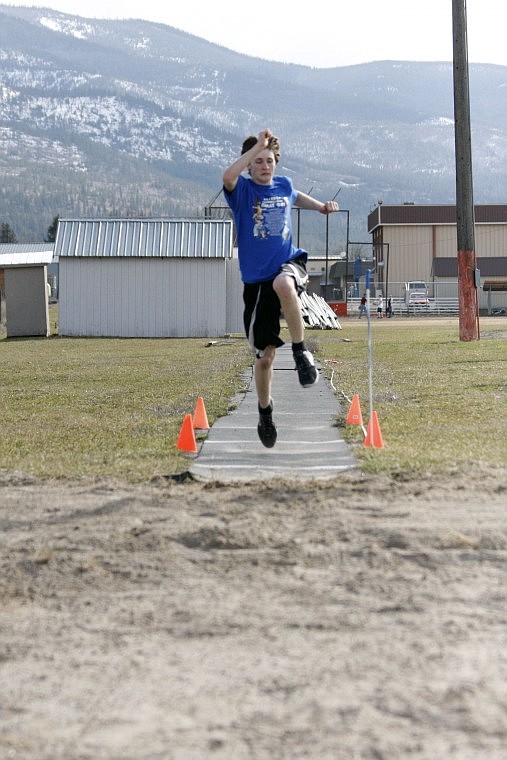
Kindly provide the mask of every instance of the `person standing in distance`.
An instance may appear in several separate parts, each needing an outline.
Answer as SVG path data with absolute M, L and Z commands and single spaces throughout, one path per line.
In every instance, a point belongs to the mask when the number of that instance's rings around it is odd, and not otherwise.
M 336 201 L 321 202 L 295 189 L 290 178 L 276 175 L 275 171 L 280 158 L 280 142 L 268 129 L 263 129 L 258 135 L 249 137 L 244 141 L 240 157 L 227 168 L 223 175 L 224 195 L 234 217 L 238 242 L 239 265 L 243 283 L 244 317 L 245 332 L 255 356 L 254 376 L 258 400 L 259 421 L 257 429 L 259 437 L 264 446 L 271 448 L 276 444 L 277 432 L 272 418 L 273 402 L 271 394 L 273 367 L 276 351 L 283 343 L 280 337 L 280 321 L 282 312 L 290 334 L 295 365 L 302 387 L 310 387 L 319 380 L 313 357 L 304 342 L 304 324 L 298 295 L 306 288 L 308 277 L 306 270 L 307 252 L 294 246 L 292 236 L 291 210 L 293 206 L 326 214 L 340 210 Z
M 363 314 L 366 314 L 367 302 L 367 300 L 366 293 L 364 293 L 361 299 L 359 307 L 359 317 L 357 318 L 361 319 Z

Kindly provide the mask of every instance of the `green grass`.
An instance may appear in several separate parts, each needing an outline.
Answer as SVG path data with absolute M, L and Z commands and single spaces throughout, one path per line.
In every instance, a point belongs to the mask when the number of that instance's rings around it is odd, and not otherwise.
M 241 339 L 209 346 L 207 339 L 76 339 L 53 336 L 49 338 L 0 340 L 0 391 L 2 402 L 2 417 L 0 439 L 0 470 L 17 470 L 40 477 L 68 478 L 81 477 L 119 477 L 134 482 L 188 470 L 188 458 L 177 449 L 176 442 L 185 414 L 194 412 L 198 396 L 203 397 L 209 422 L 227 413 L 234 398 L 244 382 L 242 374 L 251 363 L 251 356 L 245 340 Z
M 364 436 L 360 427 L 344 424 L 349 405 L 344 398 L 344 409 L 339 421 L 344 428 L 344 438 L 353 445 L 365 471 L 408 477 L 416 474 L 462 472 L 475 465 L 505 466 L 507 461 L 506 396 L 507 321 L 485 319 L 481 325 L 482 339 L 471 342 L 460 341 L 458 320 L 389 320 L 371 321 L 373 408 L 377 413 L 385 446 L 382 450 L 363 446 Z M 333 385 L 349 399 L 358 392 L 365 426 L 368 422 L 370 409 L 368 361 L 368 336 L 366 320 L 342 320 L 342 332 L 325 332 L 319 337 L 317 354 L 329 379 L 334 369 Z M 336 365 L 325 360 L 336 360 Z
M 176 443 L 185 413 L 193 413 L 198 396 L 204 399 L 209 422 L 227 413 L 244 384 L 244 372 L 253 363 L 245 339 L 239 338 L 209 346 L 207 339 L 75 339 L 52 336 L 48 339 L 0 339 L 0 387 L 2 407 L 0 438 L 0 470 L 14 470 L 45 478 L 93 478 L 112 477 L 138 482 L 187 470 L 189 458 L 177 450 Z M 395 319 L 372 322 L 374 408 L 378 415 L 385 444 L 383 449 L 364 448 L 361 429 L 344 423 L 349 404 L 343 399 L 338 421 L 365 471 L 409 477 L 415 474 L 465 471 L 479 461 L 498 468 L 507 462 L 506 435 L 505 365 L 507 321 L 493 320 L 482 325 L 483 339 L 469 343 L 459 342 L 457 320 L 405 321 Z M 334 370 L 333 385 L 350 399 L 355 392 L 359 393 L 365 425 L 369 414 L 367 334 L 366 321 L 344 319 L 341 331 L 307 331 L 307 335 L 328 378 Z M 53 309 L 50 321 L 54 326 L 58 318 Z

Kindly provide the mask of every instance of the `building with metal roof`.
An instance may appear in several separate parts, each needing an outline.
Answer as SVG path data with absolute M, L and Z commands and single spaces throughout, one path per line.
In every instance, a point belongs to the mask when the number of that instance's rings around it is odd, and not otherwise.
M 0 245 L 0 268 L 15 266 L 48 265 L 53 261 L 54 243 L 24 244 L 5 243 Z
M 242 292 L 238 262 L 233 249 L 233 229 L 231 220 L 189 219 L 60 219 L 55 244 L 55 254 L 59 262 L 59 331 L 61 335 L 135 337 L 211 337 L 242 331 Z
M 372 235 L 373 250 L 377 263 L 376 279 L 381 290 L 386 294 L 392 284 L 419 280 L 428 283 L 430 292 L 436 292 L 436 286 L 443 280 L 457 280 L 457 230 L 455 205 L 421 205 L 413 204 L 391 205 L 380 204 L 368 215 L 368 230 Z M 480 308 L 487 310 L 506 307 L 507 277 L 507 204 L 476 205 L 474 210 L 475 228 L 475 251 L 482 282 L 478 291 Z
M 48 336 L 50 331 L 48 305 L 48 267 L 53 261 L 54 244 L 19 244 L 8 243 L 0 245 L 0 322 L 5 322 L 7 337 Z

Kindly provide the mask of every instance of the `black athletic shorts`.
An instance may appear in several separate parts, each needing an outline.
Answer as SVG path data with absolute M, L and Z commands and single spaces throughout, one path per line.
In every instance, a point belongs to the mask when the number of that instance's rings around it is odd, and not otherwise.
M 245 283 L 243 292 L 244 308 L 244 328 L 251 347 L 258 358 L 262 356 L 264 349 L 270 345 L 277 347 L 282 346 L 284 342 L 280 339 L 280 324 L 281 308 L 279 299 L 273 288 L 273 280 L 257 283 Z M 308 279 L 304 258 L 298 258 L 286 264 L 280 269 L 293 277 L 298 294 L 305 290 Z

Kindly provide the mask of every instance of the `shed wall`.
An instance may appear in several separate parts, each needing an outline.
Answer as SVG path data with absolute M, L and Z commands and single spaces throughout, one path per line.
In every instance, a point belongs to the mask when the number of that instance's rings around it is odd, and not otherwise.
M 4 270 L 5 282 L 6 317 L 6 328 L 8 337 L 41 336 L 48 337 L 50 330 L 47 291 L 47 267 L 43 266 L 9 267 Z
M 421 227 L 400 226 L 384 228 L 384 242 L 389 244 L 389 278 L 390 282 L 421 279 L 427 280 L 431 271 L 433 241 L 431 227 Z M 384 250 L 384 260 L 387 254 Z M 409 271 L 410 276 L 406 277 Z
M 457 258 L 457 234 L 455 225 L 407 225 L 387 226 L 383 228 L 384 260 L 387 254 L 385 244 L 389 243 L 389 280 L 401 282 L 420 279 L 429 282 L 432 278 L 432 266 L 433 258 Z M 475 247 L 477 257 L 501 257 L 507 254 L 507 225 L 475 225 Z
M 507 255 L 507 224 L 499 225 L 490 224 L 486 225 L 475 225 L 475 246 L 477 256 L 481 257 L 492 256 L 494 257 Z
M 244 329 L 243 320 L 243 284 L 241 278 L 239 267 L 239 259 L 237 257 L 226 260 L 226 292 L 227 296 L 226 307 L 226 317 L 227 333 L 243 333 Z
M 455 225 L 445 225 L 432 227 L 434 238 L 434 258 L 449 257 L 457 258 L 457 231 Z
M 60 334 L 70 336 L 155 337 L 212 337 L 235 331 L 240 317 L 232 300 L 228 314 L 227 281 L 235 277 L 234 268 L 228 274 L 226 259 L 158 258 L 111 258 L 61 257 L 60 262 Z

